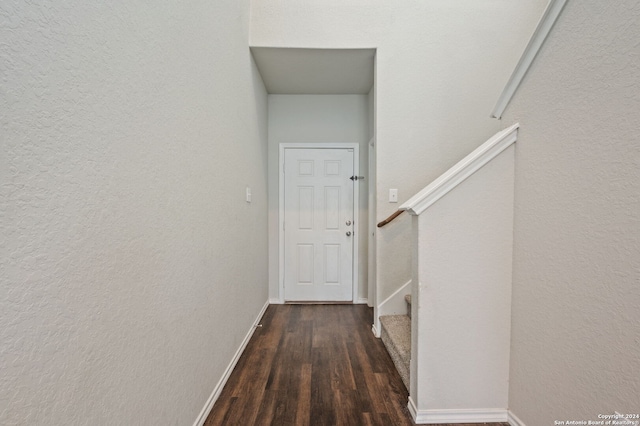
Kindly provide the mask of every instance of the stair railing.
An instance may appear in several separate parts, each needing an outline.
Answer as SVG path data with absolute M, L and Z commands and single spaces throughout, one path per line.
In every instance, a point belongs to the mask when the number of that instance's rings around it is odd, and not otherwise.
M 398 210 L 385 219 L 377 224 L 377 227 L 380 228 L 386 225 L 391 222 L 406 210 Z
M 515 146 L 519 125 L 515 124 L 492 137 L 399 207 L 412 215 L 412 270 L 411 287 L 412 301 L 409 409 L 416 424 L 465 422 L 502 421 L 507 411 L 509 372 L 512 279 Z M 492 393 L 488 399 L 486 383 L 492 383 Z M 431 209 L 446 194 L 446 201 Z M 473 351 L 469 351 L 469 342 L 473 342 Z M 500 411 L 500 416 L 489 417 Z M 466 407 L 459 411 L 453 407 Z M 468 184 L 460 185 L 468 179 Z

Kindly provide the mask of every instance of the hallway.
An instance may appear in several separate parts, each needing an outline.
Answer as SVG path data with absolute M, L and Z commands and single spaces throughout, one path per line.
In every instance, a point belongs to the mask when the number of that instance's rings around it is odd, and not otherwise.
M 270 305 L 262 320 L 262 328 L 257 329 L 215 405 L 205 425 L 333 425 L 413 425 L 406 407 L 407 392 L 381 342 L 375 339 L 370 329 L 372 311 L 365 305 Z
M 261 321 L 262 327 L 257 329 L 204 425 L 377 425 L 384 426 L 413 424 L 407 408 L 407 392 L 381 341 L 375 338 L 371 332 L 372 310 L 365 305 L 270 305 Z

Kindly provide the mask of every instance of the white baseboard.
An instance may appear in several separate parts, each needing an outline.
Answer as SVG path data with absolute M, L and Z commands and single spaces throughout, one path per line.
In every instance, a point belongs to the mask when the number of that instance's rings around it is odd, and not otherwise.
M 355 300 L 357 301 L 352 302 L 355 304 L 367 304 L 368 306 L 368 298 L 359 298 Z M 276 305 L 277 304 L 284 304 L 284 302 L 277 298 L 271 298 L 268 303 Z
M 410 280 L 401 286 L 392 294 L 379 304 L 376 310 L 374 310 L 375 314 L 374 319 L 374 326 L 378 333 L 375 337 L 380 337 L 379 331 L 381 328 L 379 317 L 386 315 L 407 314 L 407 306 L 404 297 L 407 292 L 410 292 L 411 284 L 411 280 Z
M 429 424 L 452 423 L 477 423 L 500 422 L 506 422 L 508 419 L 508 413 L 506 409 L 495 409 L 491 408 L 483 409 L 456 409 L 434 410 L 418 410 L 413 400 L 409 397 L 408 408 L 416 424 Z
M 519 419 L 513 412 L 509 411 L 508 412 L 508 423 L 512 426 L 526 426 L 524 422 Z
M 380 332 L 374 323 L 373 325 L 372 323 L 372 332 L 376 338 L 380 338 Z
M 217 384 L 202 410 L 194 423 L 194 426 L 202 426 L 205 422 L 211 411 L 215 402 L 218 398 L 223 388 L 236 365 L 240 357 L 244 351 L 256 328 L 270 303 L 271 302 L 267 301 L 257 316 L 251 327 L 231 361 L 227 367 L 222 377 Z
M 418 411 L 416 406 L 411 396 L 412 395 L 409 395 L 408 400 L 408 408 L 411 415 L 415 422 L 416 419 L 418 415 Z
M 404 298 L 406 293 L 410 293 L 411 280 L 408 281 L 397 289 L 397 290 L 378 305 L 378 315 L 381 316 L 386 315 L 403 314 L 407 314 L 407 307 L 406 302 Z

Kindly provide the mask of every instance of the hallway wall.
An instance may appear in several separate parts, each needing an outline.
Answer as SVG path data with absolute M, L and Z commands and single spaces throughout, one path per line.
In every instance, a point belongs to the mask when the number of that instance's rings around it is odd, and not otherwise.
M 276 2 L 252 1 L 250 42 L 252 46 L 329 48 L 376 48 L 377 206 L 378 222 L 394 212 L 397 207 L 499 130 L 500 123 L 488 117 L 500 93 L 546 6 L 547 0 L 477 2 L 470 0 L 452 2 L 447 0 L 391 2 L 380 0 L 367 1 L 317 0 L 281 0 Z M 377 269 L 378 301 L 382 301 L 410 279 L 410 220 L 404 215 L 396 221 L 377 231 Z M 389 188 L 399 189 L 398 204 L 387 202 Z
M 527 426 L 552 424 L 557 420 L 600 420 L 598 414 L 638 413 L 640 389 L 640 187 L 640 102 L 638 38 L 640 31 L 640 1 L 624 0 L 614 3 L 586 0 L 568 2 L 502 120 L 504 126 L 521 122 L 516 152 L 515 222 L 512 339 L 510 378 L 510 410 Z
M 29 2 L 8 0 L 0 3 L 0 197 L 0 424 L 57 425 L 88 424 L 156 425 L 193 424 L 267 299 L 267 95 L 248 48 L 249 1 L 167 1 L 163 3 L 58 1 Z M 253 203 L 245 203 L 246 185 L 252 187 Z

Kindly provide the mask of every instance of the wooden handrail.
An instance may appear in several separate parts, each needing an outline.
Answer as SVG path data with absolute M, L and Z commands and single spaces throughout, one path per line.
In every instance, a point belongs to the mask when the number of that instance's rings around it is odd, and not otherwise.
M 377 224 L 377 227 L 382 227 L 394 220 L 397 217 L 405 211 L 403 210 L 398 210 L 382 221 Z

